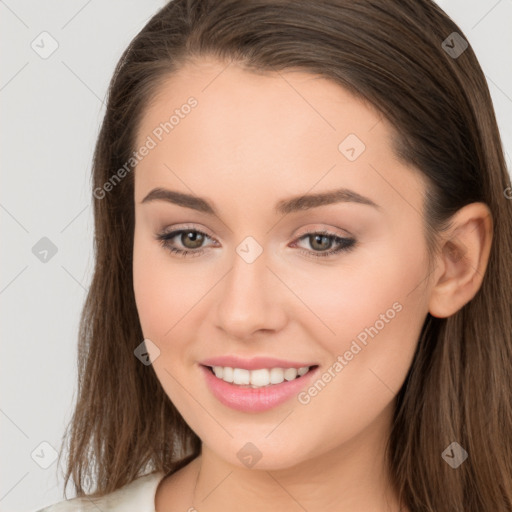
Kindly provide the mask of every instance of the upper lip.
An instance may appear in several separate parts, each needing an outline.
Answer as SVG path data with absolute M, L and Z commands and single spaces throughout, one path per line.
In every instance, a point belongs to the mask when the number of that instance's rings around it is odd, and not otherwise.
M 216 366 L 237 368 L 250 370 L 268 368 L 298 368 L 315 366 L 315 363 L 291 361 L 269 357 L 255 357 L 250 359 L 246 359 L 235 356 L 221 356 L 207 359 L 202 361 L 200 364 L 211 367 Z

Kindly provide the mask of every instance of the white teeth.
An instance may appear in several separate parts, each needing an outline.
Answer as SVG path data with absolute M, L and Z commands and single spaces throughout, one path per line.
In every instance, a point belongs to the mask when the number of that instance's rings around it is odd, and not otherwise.
M 248 385 L 250 382 L 250 371 L 246 369 L 234 368 L 233 373 L 233 382 L 234 384 L 243 385 Z
M 223 374 L 222 379 L 227 382 L 230 383 L 234 382 L 233 381 L 233 368 L 229 367 L 224 367 L 223 370 Z
M 309 371 L 310 367 L 292 368 L 282 369 L 284 368 L 261 369 L 251 370 L 236 368 L 215 366 L 212 368 L 216 377 L 229 383 L 256 388 L 263 387 L 274 384 L 281 384 L 284 380 L 289 381 L 304 375 Z
M 267 369 L 259 369 L 257 370 L 252 370 L 250 380 L 252 385 L 259 387 L 268 385 L 270 381 L 270 371 Z
M 284 371 L 284 378 L 288 381 L 290 381 L 296 378 L 297 376 L 297 369 L 295 368 L 289 368 Z
M 273 384 L 278 384 L 283 382 L 284 380 L 284 370 L 280 368 L 272 368 L 270 371 L 270 383 Z

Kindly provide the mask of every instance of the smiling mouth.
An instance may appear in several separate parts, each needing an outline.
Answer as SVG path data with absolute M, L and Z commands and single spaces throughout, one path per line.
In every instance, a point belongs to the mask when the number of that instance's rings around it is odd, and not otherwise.
M 265 368 L 250 370 L 239 368 L 216 366 L 204 366 L 218 379 L 242 388 L 265 388 L 280 384 L 286 381 L 292 381 L 300 378 L 318 367 L 317 365 L 295 368 Z

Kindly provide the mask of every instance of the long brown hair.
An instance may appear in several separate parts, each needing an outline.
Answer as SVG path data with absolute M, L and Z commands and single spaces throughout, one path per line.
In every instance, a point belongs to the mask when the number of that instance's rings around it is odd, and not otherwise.
M 401 499 L 412 511 L 449 512 L 512 511 L 512 205 L 503 192 L 510 184 L 494 112 L 486 80 L 470 45 L 458 56 L 448 48 L 464 49 L 461 29 L 431 0 L 173 0 L 158 11 L 132 41 L 118 63 L 109 88 L 106 111 L 94 154 L 92 184 L 95 221 L 95 270 L 80 322 L 78 363 L 79 371 L 77 404 L 69 427 L 70 442 L 65 488 L 71 475 L 79 497 L 85 495 L 84 482 L 96 482 L 95 497 L 110 493 L 143 474 L 157 470 L 170 474 L 200 453 L 200 441 L 169 400 L 151 366 L 142 365 L 133 352 L 143 339 L 133 292 L 132 263 L 134 224 L 134 172 L 129 172 L 106 194 L 104 185 L 131 159 L 140 118 L 160 84 L 190 59 L 212 56 L 223 62 L 238 62 L 250 71 L 265 72 L 296 69 L 328 78 L 377 108 L 396 130 L 394 150 L 403 161 L 418 168 L 428 179 L 424 223 L 430 256 L 436 252 L 437 235 L 447 228 L 451 216 L 468 203 L 486 202 L 493 216 L 493 242 L 486 272 L 476 296 L 449 318 L 426 317 L 413 362 L 398 396 L 394 423 L 388 446 L 390 470 Z M 469 460 L 453 470 L 440 455 L 455 440 L 469 453 Z

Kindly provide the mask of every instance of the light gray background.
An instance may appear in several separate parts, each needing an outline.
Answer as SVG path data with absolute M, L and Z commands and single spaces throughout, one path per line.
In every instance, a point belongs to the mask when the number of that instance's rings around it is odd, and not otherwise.
M 148 19 L 164 4 L 164 0 L 88 0 L 30 2 L 15 0 L 0 1 L 0 22 L 3 69 L 0 80 L 0 99 L 2 110 L 2 186 L 0 190 L 0 217 L 2 228 L 0 291 L 2 339 L 0 362 L 2 393 L 0 403 L 1 449 L 0 512 L 28 512 L 63 499 L 63 483 L 55 460 L 45 470 L 39 465 L 52 462 L 52 448 L 59 450 L 65 426 L 71 417 L 76 391 L 76 350 L 79 316 L 92 273 L 92 232 L 93 223 L 89 184 L 93 148 L 104 110 L 103 102 L 113 69 L 123 50 Z M 488 80 L 510 168 L 512 141 L 512 0 L 439 0 L 440 4 L 464 31 L 479 59 Z M 48 237 L 57 248 L 57 253 L 44 264 L 33 254 L 32 247 L 43 237 Z M 31 48 L 32 40 L 48 51 L 51 40 L 37 37 L 45 30 L 58 42 L 58 49 L 45 60 Z

